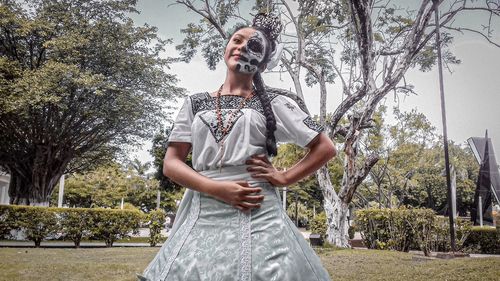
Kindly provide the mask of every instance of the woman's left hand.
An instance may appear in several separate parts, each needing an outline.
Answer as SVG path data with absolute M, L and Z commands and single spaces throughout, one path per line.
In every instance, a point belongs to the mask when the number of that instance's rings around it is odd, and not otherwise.
M 286 186 L 287 182 L 284 172 L 278 171 L 272 164 L 268 159 L 265 154 L 259 154 L 257 155 L 252 155 L 250 159 L 248 159 L 245 163 L 252 166 L 247 168 L 247 171 L 251 173 L 252 177 L 258 179 L 265 179 L 275 186 L 279 187 Z

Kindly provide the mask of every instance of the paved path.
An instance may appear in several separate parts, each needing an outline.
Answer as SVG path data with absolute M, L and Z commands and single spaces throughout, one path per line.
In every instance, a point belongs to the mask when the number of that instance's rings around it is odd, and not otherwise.
M 74 248 L 74 242 L 59 241 L 41 241 L 41 248 Z M 34 242 L 30 241 L 0 241 L 0 247 L 25 248 L 27 247 L 32 248 L 34 247 Z M 125 243 L 115 242 L 112 247 L 150 247 L 149 243 Z M 106 246 L 104 242 L 82 242 L 80 245 L 81 248 L 105 248 Z M 161 244 L 159 244 L 155 247 L 161 247 Z

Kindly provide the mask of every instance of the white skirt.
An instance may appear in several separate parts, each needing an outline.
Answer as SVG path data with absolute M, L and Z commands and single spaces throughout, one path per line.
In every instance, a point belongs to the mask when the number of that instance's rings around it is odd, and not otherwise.
M 289 218 L 282 206 L 280 197 L 275 187 L 268 182 L 254 179 L 246 170 L 247 166 L 223 167 L 221 174 L 218 170 L 201 171 L 203 175 L 219 181 L 248 181 L 251 187 L 261 187 L 264 198 L 260 208 L 247 212 L 242 212 L 227 204 L 203 193 L 187 189 L 178 210 L 174 224 L 169 237 L 142 275 L 138 275 L 139 280 L 146 281 L 189 281 L 238 281 L 263 280 L 304 281 L 313 280 L 322 281 L 331 280 L 318 257 Z

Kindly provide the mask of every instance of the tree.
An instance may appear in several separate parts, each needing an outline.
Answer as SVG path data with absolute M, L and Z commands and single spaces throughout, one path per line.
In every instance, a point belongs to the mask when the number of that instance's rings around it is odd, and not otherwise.
M 147 162 L 143 164 L 139 159 L 135 158 L 133 160 L 129 161 L 127 165 L 127 169 L 134 172 L 137 175 L 144 178 L 149 178 L 149 176 L 147 173 L 148 169 L 151 167 L 151 163 L 149 162 Z
M 112 163 L 114 164 L 102 166 L 94 170 L 81 174 L 76 173 L 71 175 L 65 180 L 64 203 L 72 207 L 79 207 L 90 208 L 94 207 L 111 208 L 118 208 L 123 197 L 124 202 L 131 204 L 144 212 L 148 212 L 157 208 L 157 194 L 159 189 L 161 198 L 160 204 L 160 208 L 167 212 L 173 212 L 177 209 L 176 200 L 182 199 L 182 190 L 172 191 L 161 190 L 159 180 L 145 178 L 126 168 L 121 167 L 118 163 Z M 58 190 L 52 194 L 52 203 L 56 204 L 58 196 Z
M 442 146 L 434 128 L 423 114 L 413 110 L 409 112 L 400 112 L 398 108 L 394 108 L 396 123 L 392 125 L 385 125 L 380 117 L 380 109 L 375 113 L 374 120 L 377 125 L 367 130 L 367 134 L 361 139 L 362 146 L 360 150 L 364 155 L 376 152 L 380 155 L 380 159 L 370 171 L 369 177 L 363 183 L 356 193 L 358 197 L 356 202 L 358 206 L 375 206 L 387 208 L 400 207 L 401 205 L 430 208 L 443 215 L 447 208 L 447 190 L 443 173 L 444 158 L 441 154 Z M 463 216 L 469 211 L 474 189 L 474 181 L 478 166 L 470 149 L 450 142 L 449 145 L 452 157 L 451 162 L 457 173 L 457 209 Z
M 437 5 L 447 6 L 439 18 L 439 23 L 435 22 L 433 16 L 437 6 L 430 0 L 423 0 L 415 10 L 400 8 L 388 1 L 349 1 L 297 0 L 298 7 L 291 7 L 291 1 L 255 1 L 255 10 L 268 11 L 273 7 L 291 29 L 285 29 L 281 39 L 285 42 L 284 55 L 281 61 L 283 70 L 289 73 L 299 97 L 303 97 L 300 78 L 301 67 L 307 70 L 307 85 L 318 83 L 320 90 L 320 123 L 326 126 L 327 132 L 332 139 L 341 137 L 343 141 L 342 153 L 344 165 L 343 176 L 340 191 L 336 192 L 330 180 L 328 169 L 324 167 L 317 172 L 317 178 L 325 198 L 325 210 L 328 222 L 328 241 L 338 246 L 348 247 L 347 212 L 356 190 L 365 179 L 380 157 L 375 153 L 368 155 L 359 154 L 359 144 L 365 130 L 373 127 L 373 115 L 379 103 L 388 93 L 409 94 L 414 92 L 413 86 L 406 81 L 405 74 L 410 68 L 418 67 L 422 71 L 430 70 L 436 62 L 436 45 L 433 40 L 437 23 L 445 31 L 441 36 L 445 62 L 451 64 L 461 62 L 446 49 L 452 41 L 451 32 L 473 32 L 481 35 L 492 44 L 500 46 L 491 40 L 491 18 L 500 16 L 499 4 L 495 2 L 460 1 L 437 1 Z M 226 27 L 231 20 L 240 19 L 239 1 L 223 0 L 206 1 L 176 0 L 202 17 L 200 24 L 191 24 L 185 29 L 186 39 L 178 48 L 187 61 L 191 58 L 199 47 L 211 69 L 219 61 L 222 52 L 219 38 L 227 39 Z M 459 26 L 453 21 L 457 16 L 472 11 L 484 12 L 490 17 L 484 29 Z M 326 109 L 327 86 L 335 79 L 340 80 L 343 90 L 343 100 L 329 117 Z M 290 35 L 287 30 L 293 30 Z
M 152 142 L 152 146 L 149 152 L 154 159 L 152 164 L 155 168 L 154 178 L 159 181 L 160 185 L 160 189 L 167 192 L 176 193 L 184 188 L 176 183 L 163 175 L 163 162 L 165 155 L 167 147 L 167 142 L 171 129 L 166 129 L 166 130 L 155 135 Z M 189 153 L 185 161 L 188 166 L 192 167 L 192 155 L 193 154 Z
M 129 17 L 128 13 L 136 13 L 135 0 L 88 1 L 78 0 L 52 0 L 12 1 L 2 0 L 0 7 L 0 130 L 0 163 L 11 175 L 9 190 L 10 204 L 46 205 L 55 186 L 62 174 L 90 169 L 115 156 L 129 146 L 152 135 L 155 125 L 162 122 L 165 99 L 178 97 L 184 92 L 175 86 L 176 78 L 164 71 L 171 61 L 160 56 L 168 42 L 157 37 L 157 28 L 147 25 L 137 27 Z

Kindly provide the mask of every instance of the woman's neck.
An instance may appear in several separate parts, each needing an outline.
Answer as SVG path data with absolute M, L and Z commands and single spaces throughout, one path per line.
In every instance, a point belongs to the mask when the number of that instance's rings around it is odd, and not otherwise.
M 253 90 L 253 86 L 252 81 L 253 75 L 244 74 L 233 71 L 227 71 L 227 72 L 225 81 L 222 88 L 221 95 L 226 95 L 230 94 L 233 95 L 237 95 L 245 97 L 251 94 Z

